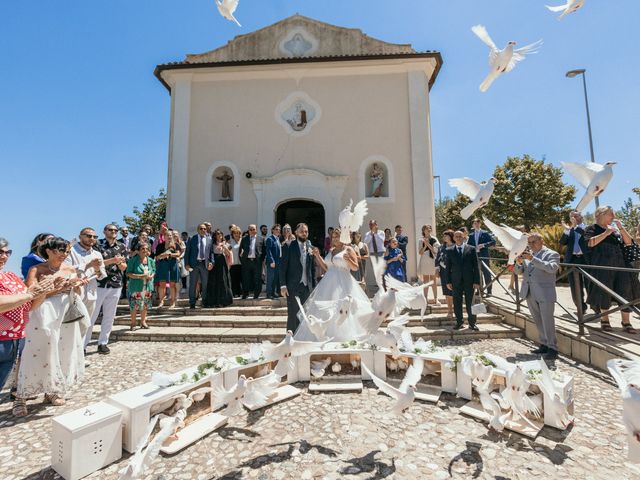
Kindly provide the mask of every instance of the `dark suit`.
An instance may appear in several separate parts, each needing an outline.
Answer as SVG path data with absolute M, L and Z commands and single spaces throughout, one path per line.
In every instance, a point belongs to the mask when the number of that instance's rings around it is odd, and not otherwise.
M 295 240 L 282 246 L 282 256 L 279 271 L 280 281 L 280 285 L 287 288 L 288 295 L 287 300 L 287 311 L 288 315 L 287 324 L 287 329 L 295 332 L 299 325 L 298 315 L 299 307 L 295 299 L 296 296 L 300 298 L 301 303 L 304 303 L 308 298 L 315 285 L 315 262 L 311 252 L 312 246 L 308 239 L 305 244 L 307 252 L 306 259 L 306 282 L 303 281 L 303 270 L 300 245 L 298 241 Z
M 265 260 L 267 276 L 266 283 L 267 283 L 266 292 L 268 297 L 273 297 L 279 294 L 279 274 L 278 272 L 281 260 L 281 244 L 279 238 L 272 234 L 267 237 L 265 244 L 266 254 Z M 275 263 L 275 268 L 270 266 Z
M 477 256 L 474 247 L 467 245 L 462 245 L 462 256 L 459 252 L 458 247 L 459 246 L 455 245 L 446 250 L 445 262 L 446 266 L 445 271 L 446 279 L 446 283 L 453 285 L 453 295 L 454 311 L 458 325 L 463 325 L 462 298 L 464 294 L 469 325 L 471 327 L 475 326 L 476 318 L 471 309 L 473 299 L 474 289 L 473 285 L 480 283 L 479 269 Z
M 580 265 L 585 265 L 590 263 L 589 252 L 589 248 L 587 242 L 584 237 L 584 230 L 582 226 L 576 226 L 575 228 L 571 228 L 568 233 L 564 232 L 560 240 L 560 245 L 567 246 L 564 259 L 565 263 Z M 584 292 L 586 286 L 585 281 L 582 275 L 578 274 L 579 290 L 574 289 L 574 275 L 572 272 L 569 276 L 569 280 L 573 301 L 577 308 L 582 303 L 582 312 L 585 313 L 587 308 Z M 580 236 L 576 243 L 576 235 Z M 580 255 L 576 252 L 580 250 Z
M 479 232 L 477 244 L 476 243 L 476 231 L 471 231 L 467 243 L 474 248 L 478 245 L 484 245 L 480 250 L 476 252 L 478 256 L 487 266 L 483 266 L 483 278 L 486 286 L 490 283 L 492 279 L 489 267 L 490 261 L 490 254 L 489 247 L 495 246 L 496 242 L 490 233 L 481 229 Z M 491 294 L 492 290 L 491 285 L 487 289 L 487 293 Z
M 186 268 L 191 269 L 189 276 L 189 301 L 190 307 L 194 307 L 196 303 L 196 286 L 199 279 L 201 285 L 201 296 L 203 301 L 206 294 L 208 281 L 208 265 L 213 262 L 211 253 L 212 247 L 212 238 L 206 235 L 202 241 L 197 233 L 187 241 L 184 259 Z M 202 249 L 200 243 L 203 242 Z M 205 260 L 198 260 L 202 258 Z
M 262 283 L 262 265 L 265 257 L 264 238 L 260 236 L 256 235 L 255 240 L 255 258 L 249 258 L 250 253 L 251 237 L 248 235 L 241 240 L 239 253 L 242 267 L 242 277 L 243 297 L 246 298 L 252 289 L 254 298 L 258 298 L 261 291 Z

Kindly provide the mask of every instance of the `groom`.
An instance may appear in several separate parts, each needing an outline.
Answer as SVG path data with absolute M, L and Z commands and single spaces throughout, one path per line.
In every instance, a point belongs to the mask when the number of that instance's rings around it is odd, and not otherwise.
M 306 301 L 315 286 L 315 267 L 313 247 L 308 239 L 308 226 L 304 223 L 299 223 L 295 232 L 296 240 L 282 246 L 282 256 L 279 271 L 281 294 L 287 298 L 287 310 L 288 314 L 287 329 L 295 332 L 299 325 L 298 315 L 299 307 L 295 298 L 299 297 L 302 304 Z

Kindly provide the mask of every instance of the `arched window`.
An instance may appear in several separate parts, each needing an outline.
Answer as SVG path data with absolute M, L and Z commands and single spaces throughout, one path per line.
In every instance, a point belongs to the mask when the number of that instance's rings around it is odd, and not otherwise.
M 239 176 L 236 166 L 230 162 L 220 161 L 214 163 L 210 168 L 206 177 L 205 198 L 205 206 L 212 207 L 237 206 L 239 193 Z
M 373 155 L 364 160 L 361 164 L 359 173 L 360 195 L 372 203 L 381 202 L 392 202 L 395 196 L 394 174 L 391 162 L 386 157 L 379 155 Z

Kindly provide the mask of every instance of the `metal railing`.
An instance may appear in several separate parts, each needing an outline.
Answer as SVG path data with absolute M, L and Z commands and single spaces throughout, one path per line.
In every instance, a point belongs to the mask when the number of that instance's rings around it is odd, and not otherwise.
M 640 269 L 580 264 L 559 263 L 559 264 L 563 271 L 556 278 L 556 284 L 571 275 L 573 280 L 569 283 L 573 290 L 571 298 L 582 298 L 586 304 L 586 299 L 583 295 L 582 286 L 590 283 L 612 297 L 618 305 L 600 313 L 588 314 L 584 311 L 582 303 L 578 302 L 575 315 L 556 300 L 556 304 L 577 323 L 580 336 L 585 334 L 584 324 L 600 320 L 604 316 L 628 308 L 640 316 L 640 298 L 627 300 L 609 288 L 586 270 L 602 270 L 624 272 L 640 275 Z M 496 285 L 503 289 L 507 296 L 504 300 L 515 305 L 516 312 L 521 312 L 522 299 L 520 295 L 519 275 L 515 274 L 513 293 L 501 283 L 500 278 L 506 271 L 511 276 L 508 264 L 496 274 L 488 267 L 491 261 L 498 263 L 507 262 L 507 258 L 493 257 L 478 257 L 481 291 L 482 297 L 486 297 L 488 288 Z M 485 283 L 483 271 L 488 272 L 492 278 L 489 282 Z

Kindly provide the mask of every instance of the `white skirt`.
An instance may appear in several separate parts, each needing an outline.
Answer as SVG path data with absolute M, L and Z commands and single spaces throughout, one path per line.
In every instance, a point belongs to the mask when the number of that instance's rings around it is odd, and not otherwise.
M 89 316 L 86 312 L 83 320 L 65 324 L 61 323 L 69 306 L 70 298 L 69 294 L 60 294 L 47 299 L 36 309 L 30 312 L 30 319 L 25 330 L 26 337 L 18 374 L 17 396 L 23 398 L 37 395 L 41 393 L 64 395 L 67 389 L 76 383 L 82 381 L 84 374 L 84 337 L 89 325 Z M 81 309 L 85 308 L 82 302 L 77 302 Z
M 419 262 L 418 269 L 418 275 L 435 275 L 436 273 L 435 258 L 431 258 L 428 251 L 421 255 Z

